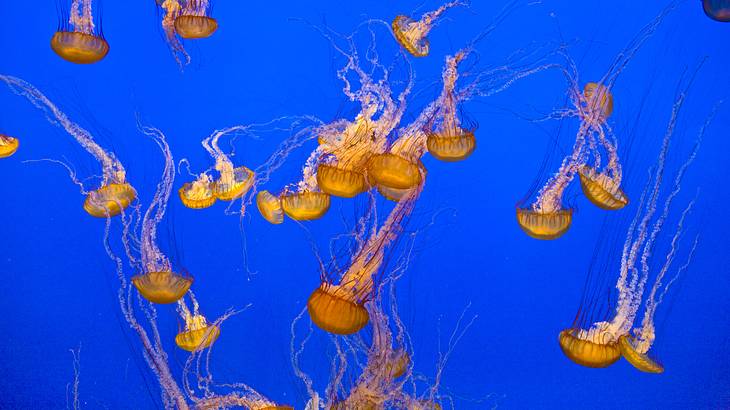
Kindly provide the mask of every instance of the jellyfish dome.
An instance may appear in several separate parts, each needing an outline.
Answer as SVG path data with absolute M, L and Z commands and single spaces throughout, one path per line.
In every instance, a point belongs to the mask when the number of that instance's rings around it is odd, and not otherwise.
M 293 219 L 302 221 L 307 220 L 315 220 L 320 218 L 329 210 L 330 204 L 330 195 L 322 192 L 306 191 L 298 192 L 284 193 L 280 196 L 281 206 L 285 214 Z
M 626 206 L 629 202 L 627 197 L 618 184 L 608 175 L 604 173 L 598 173 L 592 167 L 584 166 L 579 172 L 580 180 L 582 189 L 585 195 L 593 204 L 602 209 L 607 210 L 617 210 Z
M 73 31 L 59 31 L 53 34 L 51 41 L 51 48 L 62 58 L 67 61 L 78 64 L 92 64 L 101 60 L 108 54 L 109 46 L 107 42 L 102 36 Z
M 660 364 L 653 360 L 645 353 L 641 353 L 633 346 L 632 338 L 627 335 L 624 335 L 619 338 L 618 346 L 619 345 L 622 356 L 637 369 L 643 372 L 660 374 L 664 372 L 664 367 Z
M 256 201 L 257 207 L 261 215 L 269 222 L 273 224 L 282 224 L 284 216 L 281 200 L 267 191 L 262 191 L 257 194 Z
M 395 17 L 392 23 L 392 29 L 395 37 L 399 44 L 415 57 L 424 57 L 428 55 L 430 51 L 430 42 L 419 29 L 419 22 L 415 21 L 409 17 L 404 15 L 400 15 Z
M 254 181 L 254 172 L 242 165 L 227 172 L 221 172 L 221 178 L 215 181 L 212 186 L 213 192 L 216 198 L 225 201 L 231 201 L 241 197 L 243 195 L 250 189 Z
M 326 331 L 335 334 L 342 335 L 346 335 L 355 333 L 362 329 L 369 321 L 369 315 L 364 306 L 352 301 L 348 297 L 348 292 L 339 292 L 340 286 L 324 283 L 312 293 L 307 303 L 307 307 L 312 320 L 317 326 Z
M 390 153 L 385 153 L 372 156 L 368 163 L 368 176 L 373 182 L 386 187 L 398 189 L 410 189 L 419 185 L 422 179 L 419 164 L 412 162 L 401 156 Z
M 206 348 L 212 345 L 218 338 L 220 334 L 220 328 L 216 325 L 209 325 L 203 315 L 196 314 L 185 318 L 185 330 L 177 334 L 175 338 L 176 345 L 182 349 L 191 352 L 195 352 Z
M 518 224 L 526 234 L 535 239 L 548 240 L 556 239 L 562 236 L 571 226 L 573 209 L 561 209 L 550 211 L 546 211 L 522 208 L 516 208 Z
M 216 202 L 217 198 L 214 194 L 210 180 L 206 174 L 202 174 L 197 180 L 191 183 L 185 183 L 178 191 L 179 196 L 184 206 L 193 209 L 204 209 L 210 207 Z
M 126 183 L 110 183 L 88 193 L 83 205 L 84 210 L 89 214 L 96 217 L 104 218 L 118 215 L 132 203 L 136 198 L 136 192 L 130 184 Z
M 610 116 L 613 111 L 613 97 L 607 87 L 593 82 L 589 82 L 584 87 L 583 94 L 588 108 L 592 110 L 600 110 L 604 119 Z
M 559 344 L 564 354 L 572 361 L 580 365 L 593 368 L 601 368 L 610 366 L 618 360 L 621 356 L 621 349 L 615 341 L 602 342 L 600 333 L 575 329 L 567 329 L 560 332 L 559 337 Z
M 189 39 L 197 39 L 210 37 L 218 28 L 217 20 L 207 16 L 190 15 L 182 14 L 176 18 L 174 24 L 175 30 L 182 38 Z
M 317 171 L 317 182 L 320 189 L 326 193 L 335 196 L 347 198 L 351 198 L 367 190 L 367 183 L 364 175 L 358 171 L 345 169 L 335 166 L 337 165 L 319 164 Z
M 19 146 L 19 140 L 16 138 L 1 134 L 0 135 L 0 158 L 6 158 L 12 156 L 17 150 Z
M 703 0 L 703 9 L 706 15 L 712 19 L 721 22 L 730 22 L 730 0 Z
M 467 158 L 472 154 L 476 147 L 476 143 L 474 131 L 465 131 L 456 135 L 451 135 L 440 133 L 432 133 L 428 135 L 427 142 L 427 146 L 429 153 L 437 159 L 448 162 L 454 162 L 461 161 Z
M 192 277 L 186 277 L 170 271 L 160 271 L 158 272 L 148 272 L 134 276 L 132 282 L 143 297 L 151 302 L 159 304 L 168 304 L 176 302 L 186 294 L 190 287 L 193 281 Z

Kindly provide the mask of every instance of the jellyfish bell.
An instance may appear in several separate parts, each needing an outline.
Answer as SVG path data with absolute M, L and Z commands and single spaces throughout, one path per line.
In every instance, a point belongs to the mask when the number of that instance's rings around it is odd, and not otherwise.
M 730 1 L 726 0 L 703 0 L 703 9 L 706 15 L 712 19 L 721 22 L 730 22 Z
M 196 314 L 185 318 L 185 329 L 177 334 L 175 338 L 176 345 L 182 349 L 190 352 L 194 352 L 202 350 L 212 345 L 218 338 L 220 334 L 220 327 L 214 324 L 210 326 L 203 315 Z
M 256 197 L 256 201 L 257 207 L 261 215 L 269 222 L 273 224 L 282 224 L 284 217 L 284 212 L 282 208 L 282 203 L 280 199 L 269 192 L 264 190 L 259 192 Z
M 19 146 L 19 139 L 5 135 L 0 133 L 0 158 L 6 158 L 12 156 L 17 150 Z
M 392 188 L 381 185 L 377 185 L 377 189 L 380 194 L 385 198 L 389 200 L 394 202 L 398 202 L 414 189 L 402 189 Z
M 92 216 L 103 218 L 119 215 L 125 209 L 136 199 L 136 192 L 130 184 L 126 183 L 110 183 L 90 192 L 89 192 L 84 202 L 83 207 L 86 212 Z
M 341 290 L 340 286 L 324 283 L 314 291 L 309 298 L 307 304 L 307 309 L 312 320 L 317 326 L 326 331 L 334 334 L 343 335 L 353 334 L 357 332 L 367 325 L 370 319 L 367 311 L 363 305 L 350 300 L 349 292 Z
M 618 184 L 608 174 L 596 172 L 592 167 L 584 166 L 579 171 L 581 186 L 584 194 L 593 204 L 602 209 L 607 210 L 617 210 L 625 207 L 628 203 L 628 198 Z
M 216 19 L 206 16 L 180 14 L 175 20 L 174 24 L 176 33 L 186 39 L 198 39 L 210 37 L 218 28 L 218 24 Z
M 51 40 L 51 47 L 55 53 L 65 60 L 77 64 L 92 64 L 101 60 L 108 54 L 109 48 L 108 42 L 102 36 L 75 31 L 56 31 Z
M 368 178 L 373 182 L 389 188 L 402 189 L 410 189 L 420 185 L 422 179 L 421 172 L 423 165 L 411 161 L 401 156 L 390 153 L 373 155 L 368 162 L 367 166 Z
M 408 367 L 411 363 L 410 356 L 405 350 L 401 349 L 393 352 L 386 366 L 386 370 L 388 374 L 391 378 L 396 379 L 401 377 L 405 374 L 408 369 Z
M 428 55 L 430 51 L 430 43 L 423 32 L 420 30 L 418 22 L 405 15 L 399 15 L 394 18 L 391 26 L 395 37 L 398 43 L 411 54 L 415 57 L 424 57 Z
M 214 193 L 209 179 L 206 174 L 202 174 L 201 177 L 191 183 L 185 183 L 178 191 L 179 196 L 184 206 L 193 209 L 204 209 L 213 205 L 217 199 Z
M 618 344 L 622 356 L 637 369 L 643 372 L 659 374 L 664 372 L 664 367 L 651 358 L 645 353 L 640 353 L 633 344 L 633 338 L 627 335 L 622 335 L 619 339 Z
M 592 110 L 601 110 L 602 116 L 605 118 L 609 117 L 612 113 L 613 109 L 613 97 L 608 88 L 597 83 L 589 82 L 584 86 L 583 95 L 585 99 L 587 107 Z
M 132 277 L 133 284 L 144 298 L 151 302 L 159 304 L 168 304 L 176 302 L 186 294 L 193 282 L 193 278 L 185 276 L 169 271 L 161 271 L 157 272 L 146 272 Z
M 295 220 L 303 221 L 308 220 L 315 220 L 321 218 L 328 210 L 330 206 L 330 195 L 324 192 L 306 191 L 300 192 L 285 192 L 280 196 L 281 206 L 286 215 Z
M 567 329 L 560 332 L 559 337 L 559 344 L 565 356 L 577 364 L 592 368 L 602 368 L 610 366 L 618 360 L 621 356 L 621 350 L 617 342 L 611 340 L 604 342 L 601 337 L 592 337 L 598 333 L 587 332 L 580 329 Z
M 437 159 L 448 162 L 454 162 L 461 161 L 469 157 L 473 152 L 476 146 L 474 131 L 462 130 L 464 131 L 456 134 L 458 135 L 448 135 L 451 133 L 429 133 L 427 140 L 427 146 L 429 153 Z
M 254 172 L 245 166 L 241 166 L 233 169 L 230 173 L 222 173 L 221 178 L 216 181 L 212 184 L 212 191 L 216 198 L 225 201 L 231 201 L 239 198 L 245 194 L 252 186 L 255 178 Z
M 523 208 L 517 207 L 516 211 L 518 223 L 524 232 L 529 236 L 536 239 L 547 240 L 552 240 L 561 237 L 571 226 L 573 209 L 560 209 L 553 211 L 544 211 L 527 208 Z
M 367 190 L 367 183 L 364 175 L 358 171 L 345 169 L 336 165 L 320 164 L 317 169 L 317 182 L 320 189 L 325 193 L 335 196 L 347 198 L 351 198 Z

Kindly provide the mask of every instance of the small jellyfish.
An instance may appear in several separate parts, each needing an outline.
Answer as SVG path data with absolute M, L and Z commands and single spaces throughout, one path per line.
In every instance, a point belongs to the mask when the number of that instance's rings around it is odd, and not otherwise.
M 415 57 L 424 57 L 428 55 L 430 50 L 430 45 L 429 41 L 426 37 L 434 25 L 443 13 L 449 9 L 458 5 L 462 5 L 462 1 L 453 1 L 443 5 L 436 10 L 423 14 L 418 21 L 404 15 L 399 15 L 395 17 L 392 23 L 392 30 L 395 37 L 399 44 Z
M 317 170 L 317 179 L 318 185 L 323 192 L 335 196 L 346 198 L 351 198 L 367 190 L 367 182 L 365 177 L 361 172 L 340 168 L 334 165 L 324 164 L 319 164 Z
M 62 16 L 62 23 L 51 39 L 51 47 L 59 56 L 68 61 L 78 64 L 92 64 L 101 60 L 108 54 L 109 46 L 100 29 L 96 28 L 92 14 L 92 0 L 73 0 L 68 21 Z
M 368 162 L 368 176 L 376 183 L 381 186 L 396 189 L 411 189 L 419 185 L 422 180 L 421 172 L 422 164 L 412 162 L 401 156 L 390 153 L 374 155 Z
M 35 106 L 39 108 L 50 118 L 54 119 L 53 124 L 60 126 L 70 135 L 101 164 L 103 174 L 100 188 L 87 192 L 82 183 L 72 176 L 75 183 L 82 187 L 82 192 L 87 196 L 82 206 L 86 212 L 95 217 L 106 218 L 121 214 L 136 198 L 136 191 L 126 180 L 126 171 L 121 163 L 112 152 L 107 152 L 95 142 L 93 137 L 89 132 L 73 122 L 41 92 L 30 84 L 16 77 L 0 75 L 0 80 L 4 81 L 13 92 L 28 99 Z
M 183 185 L 178 191 L 179 196 L 184 206 L 193 209 L 204 209 L 213 205 L 217 199 L 211 187 L 212 183 L 209 176 L 203 172 L 199 178 L 191 183 L 184 183 Z
M 211 12 L 210 0 L 187 0 L 184 7 L 180 11 L 179 15 L 175 18 L 174 25 L 177 34 L 186 39 L 197 39 L 210 37 L 218 28 L 218 24 L 216 20 L 210 16 Z
M 19 139 L 5 135 L 0 133 L 0 158 L 6 158 L 12 156 L 17 150 L 19 146 Z
M 174 163 L 170 149 L 163 134 L 157 130 L 144 128 L 144 132 L 153 137 L 163 153 L 165 160 L 163 174 L 152 201 L 146 211 L 142 220 L 141 238 L 139 238 L 142 272 L 132 278 L 132 282 L 143 297 L 153 303 L 164 304 L 174 303 L 183 297 L 188 291 L 193 281 L 192 277 L 174 272 L 172 268 L 172 264 L 165 254 L 160 250 L 156 242 L 157 236 L 157 229 L 164 216 L 170 196 L 175 175 Z
M 707 16 L 714 20 L 721 22 L 730 22 L 730 0 L 703 0 L 703 9 Z
M 590 202 L 602 209 L 607 210 L 617 210 L 626 206 L 629 201 L 626 195 L 623 191 L 620 186 L 616 184 L 615 180 L 605 173 L 597 173 L 591 166 L 584 166 L 578 171 L 583 192 Z
M 647 181 L 641 203 L 629 227 L 621 256 L 619 273 L 615 288 L 619 292 L 616 302 L 607 307 L 602 305 L 601 300 L 612 300 L 589 285 L 572 327 L 560 332 L 559 343 L 565 355 L 575 363 L 589 367 L 607 367 L 614 363 L 622 356 L 640 371 L 651 373 L 663 373 L 663 366 L 647 354 L 655 340 L 654 319 L 655 313 L 673 283 L 688 268 L 698 243 L 696 238 L 688 254 L 686 263 L 677 268 L 673 278 L 666 280 L 667 273 L 672 269 L 677 256 L 686 218 L 692 209 L 694 201 L 690 202 L 680 216 L 666 255 L 661 261 L 658 271 L 654 272 L 651 265 L 658 240 L 663 236 L 662 232 L 670 212 L 672 203 L 681 190 L 681 183 L 686 171 L 696 157 L 703 136 L 714 114 L 709 117 L 701 129 L 691 153 L 679 169 L 662 207 L 659 201 L 668 151 L 678 116 L 687 93 L 686 87 L 677 97 L 657 161 L 653 169 L 654 173 Z M 640 326 L 632 329 L 643 300 L 645 305 L 644 316 Z M 645 288 L 648 283 L 652 283 L 649 293 L 645 298 Z M 612 312 L 612 317 L 604 321 L 606 311 Z M 595 280 L 603 290 L 603 278 Z M 602 318 L 594 322 L 595 316 Z
M 216 324 L 209 324 L 204 316 L 198 312 L 198 303 L 193 298 L 193 312 L 189 310 L 183 299 L 180 299 L 177 305 L 179 313 L 183 319 L 185 324 L 183 329 L 176 335 L 175 342 L 178 347 L 189 352 L 196 352 L 209 347 L 217 340 L 220 334 L 220 327 Z
M 457 112 L 457 105 L 459 98 L 455 91 L 455 87 L 458 76 L 458 65 L 469 53 L 461 51 L 454 56 L 447 57 L 445 68 L 442 75 L 443 81 L 443 88 L 438 109 L 428 128 L 427 147 L 429 153 L 439 160 L 450 162 L 462 161 L 471 155 L 476 147 L 475 134 L 476 127 L 463 128 Z

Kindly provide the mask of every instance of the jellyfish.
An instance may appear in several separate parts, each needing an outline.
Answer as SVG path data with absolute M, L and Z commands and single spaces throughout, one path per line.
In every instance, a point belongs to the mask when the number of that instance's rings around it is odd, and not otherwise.
M 175 342 L 178 347 L 189 352 L 196 352 L 209 347 L 217 340 L 220 334 L 220 327 L 215 324 L 210 324 L 203 315 L 199 313 L 199 306 L 197 301 L 193 296 L 191 291 L 190 295 L 193 306 L 192 313 L 182 298 L 177 301 L 177 310 L 184 322 L 184 328 L 175 336 Z
M 271 194 L 269 191 L 263 190 L 257 194 L 256 201 L 259 212 L 267 221 L 273 224 L 283 224 L 284 216 L 281 199 Z
M 311 295 L 307 303 L 307 308 L 311 319 L 320 328 L 330 333 L 344 335 L 356 333 L 369 323 L 370 318 L 364 304 L 372 295 L 377 274 L 381 267 L 385 256 L 386 249 L 399 235 L 403 228 L 403 224 L 412 211 L 421 189 L 415 189 L 398 202 L 382 225 L 362 246 L 354 255 L 348 268 L 339 278 L 331 278 L 327 275 L 322 275 L 322 283 Z
M 174 21 L 174 25 L 176 33 L 185 39 L 197 39 L 210 37 L 218 28 L 217 20 L 211 17 L 211 0 L 185 0 L 184 4 L 177 15 Z
M 165 214 L 175 175 L 175 167 L 171 152 L 164 137 L 161 133 L 155 141 L 164 154 L 165 164 L 162 176 L 152 201 L 146 211 L 142 220 L 142 230 L 139 240 L 140 260 L 140 273 L 132 277 L 132 282 L 142 296 L 149 301 L 158 304 L 171 304 L 181 299 L 188 291 L 194 279 L 188 275 L 175 272 L 169 259 L 159 248 L 157 244 L 157 229 Z
M 681 190 L 681 183 L 688 168 L 695 159 L 703 136 L 714 114 L 710 116 L 701 129 L 690 154 L 679 169 L 663 204 L 659 203 L 664 176 L 667 155 L 678 117 L 686 95 L 687 88 L 677 96 L 652 177 L 646 183 L 637 212 L 629 227 L 621 256 L 619 275 L 615 287 L 618 293 L 616 304 L 608 309 L 612 317 L 595 320 L 594 315 L 606 315 L 600 312 L 599 302 L 603 296 L 588 289 L 572 327 L 559 333 L 559 344 L 564 354 L 575 363 L 585 366 L 597 368 L 610 366 L 623 356 L 639 370 L 651 373 L 661 373 L 664 368 L 647 354 L 654 340 L 654 314 L 669 289 L 679 275 L 687 269 L 697 246 L 697 237 L 692 245 L 686 262 L 678 268 L 671 279 L 667 281 L 667 275 L 674 267 L 686 219 L 695 201 L 690 202 L 683 211 L 676 226 L 668 251 L 657 270 L 652 268 L 657 240 L 663 235 L 673 202 Z M 644 318 L 640 326 L 632 330 L 638 312 L 645 298 Z M 646 286 L 653 281 L 648 297 L 644 298 Z
M 583 193 L 595 205 L 606 210 L 617 210 L 626 206 L 629 200 L 621 187 L 623 176 L 622 167 L 618 157 L 617 139 L 607 121 L 613 110 L 613 100 L 612 89 L 618 77 L 633 56 L 656 30 L 666 16 L 674 8 L 676 1 L 668 6 L 652 21 L 640 30 L 638 34 L 615 59 L 604 76 L 598 82 L 589 82 L 581 89 L 575 64 L 566 53 L 562 52 L 567 62 L 567 68 L 563 69 L 569 84 L 568 95 L 574 107 L 556 114 L 556 118 L 577 117 L 580 123 L 572 150 L 563 160 L 557 172 L 549 178 L 539 191 L 533 203 L 527 207 L 517 206 L 516 213 L 518 224 L 527 235 L 536 239 L 547 240 L 557 239 L 567 232 L 572 222 L 573 209 L 564 207 L 563 198 L 565 191 L 577 173 L 580 177 Z
M 200 209 L 212 206 L 216 200 L 231 201 L 238 199 L 247 193 L 254 183 L 255 175 L 253 171 L 244 166 L 235 167 L 227 154 L 223 152 L 219 146 L 219 139 L 224 135 L 240 130 L 242 125 L 221 130 L 217 130 L 202 142 L 203 146 L 213 158 L 215 162 L 214 168 L 218 175 L 217 178 L 212 177 L 209 170 L 200 174 L 195 181 L 183 185 L 178 192 L 183 203 L 187 208 Z
M 100 187 L 87 192 L 82 183 L 72 175 L 74 183 L 82 187 L 82 193 L 86 196 L 83 207 L 86 212 L 95 217 L 106 218 L 121 214 L 136 198 L 136 191 L 126 180 L 126 171 L 120 162 L 113 153 L 104 151 L 94 140 L 93 136 L 86 130 L 74 123 L 43 94 L 30 84 L 18 78 L 0 74 L 0 80 L 4 81 L 15 94 L 25 97 L 35 106 L 41 109 L 46 115 L 50 122 L 61 127 L 77 141 L 82 147 L 99 161 L 103 173 Z
M 416 21 L 409 17 L 404 15 L 399 15 L 395 17 L 392 23 L 392 28 L 393 34 L 400 45 L 412 55 L 416 57 L 424 57 L 428 55 L 430 50 L 430 45 L 429 41 L 426 37 L 443 13 L 449 9 L 464 4 L 462 1 L 453 1 L 443 5 L 437 9 L 426 13 L 421 16 L 420 20 Z
M 0 134 L 0 158 L 6 158 L 12 156 L 17 150 L 19 146 L 19 141 L 17 138 L 9 136 L 4 134 Z
M 730 1 L 726 0 L 703 0 L 703 9 L 706 15 L 712 19 L 721 22 L 730 22 Z
M 63 16 L 59 27 L 51 39 L 51 48 L 64 60 L 78 64 L 92 64 L 101 60 L 108 54 L 109 46 L 103 35 L 100 26 L 97 30 L 92 13 L 92 0 L 72 0 L 68 21 Z

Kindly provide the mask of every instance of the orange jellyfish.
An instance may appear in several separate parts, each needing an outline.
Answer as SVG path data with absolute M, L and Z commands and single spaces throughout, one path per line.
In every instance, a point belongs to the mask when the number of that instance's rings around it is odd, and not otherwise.
M 726 0 L 703 0 L 703 9 L 707 16 L 714 20 L 721 22 L 730 22 L 730 1 Z
M 618 154 L 617 139 L 607 121 L 612 112 L 614 104 L 612 90 L 618 77 L 631 58 L 655 31 L 666 16 L 674 7 L 676 3 L 671 3 L 655 19 L 645 26 L 621 53 L 616 58 L 605 75 L 597 82 L 589 82 L 581 89 L 579 84 L 577 67 L 567 54 L 563 53 L 568 66 L 563 71 L 569 83 L 568 95 L 572 103 L 573 107 L 556 114 L 557 118 L 574 117 L 581 121 L 572 150 L 563 160 L 558 170 L 540 189 L 534 201 L 528 207 L 523 207 L 522 203 L 533 194 L 529 193 L 517 206 L 516 213 L 518 224 L 527 235 L 536 239 L 549 240 L 558 238 L 567 232 L 572 222 L 573 210 L 563 206 L 563 197 L 566 189 L 579 173 L 584 194 L 594 205 L 607 210 L 615 210 L 623 208 L 628 202 L 628 198 L 621 188 L 623 173 Z
M 179 299 L 177 304 L 178 312 L 184 321 L 184 328 L 176 335 L 175 340 L 176 345 L 182 349 L 191 352 L 196 352 L 209 347 L 217 340 L 220 334 L 220 327 L 216 324 L 209 324 L 204 316 L 199 313 L 199 306 L 196 300 L 190 292 L 190 296 L 193 304 L 193 308 L 192 313 L 185 303 L 184 299 Z
M 211 17 L 211 4 L 210 0 L 185 0 L 185 3 L 174 21 L 174 26 L 177 34 L 186 39 L 197 39 L 210 37 L 218 28 L 217 20 Z
M 219 176 L 215 177 L 210 175 L 211 170 L 207 170 L 199 175 L 195 181 L 183 185 L 178 192 L 183 203 L 187 208 L 200 209 L 212 206 L 216 200 L 231 201 L 238 199 L 245 195 L 252 186 L 255 180 L 254 172 L 245 166 L 235 167 L 229 157 L 219 146 L 219 139 L 225 135 L 246 127 L 236 126 L 216 131 L 210 136 L 203 140 L 202 145 L 215 161 L 214 169 Z
M 68 21 L 62 20 L 62 24 L 54 34 L 51 40 L 51 48 L 64 60 L 78 64 L 92 64 L 101 60 L 108 54 L 109 46 L 100 29 L 97 29 L 92 13 L 92 0 L 73 0 Z
M 659 201 L 665 170 L 666 158 L 678 115 L 686 94 L 685 88 L 675 103 L 669 124 L 655 168 L 655 173 L 646 184 L 639 208 L 628 230 L 620 262 L 619 275 L 615 287 L 618 293 L 615 306 L 609 306 L 607 310 L 600 302 L 606 296 L 587 287 L 583 302 L 571 328 L 561 331 L 559 337 L 559 344 L 565 355 L 575 363 L 589 367 L 607 367 L 623 357 L 639 370 L 650 373 L 662 373 L 664 368 L 647 354 L 655 339 L 654 326 L 654 316 L 666 293 L 681 273 L 687 269 L 697 246 L 696 238 L 689 252 L 686 263 L 676 269 L 673 278 L 666 280 L 668 272 L 674 268 L 686 219 L 692 209 L 694 201 L 690 202 L 681 215 L 669 245 L 669 250 L 664 258 L 660 260 L 659 268 L 655 273 L 652 269 L 652 262 L 657 256 L 653 254 L 657 241 L 661 237 L 674 200 L 681 190 L 681 183 L 686 171 L 695 158 L 703 135 L 711 120 L 712 115 L 701 129 L 697 140 L 689 157 L 679 169 L 662 207 Z M 645 308 L 641 326 L 631 331 L 643 300 Z M 647 283 L 653 283 L 648 295 L 644 297 Z M 601 283 L 602 279 L 594 279 Z
M 281 200 L 277 197 L 273 195 L 268 191 L 264 190 L 257 194 L 256 201 L 258 209 L 262 216 L 269 222 L 273 224 L 279 224 L 283 223 L 284 215 Z
M 95 190 L 88 192 L 83 188 L 83 184 L 74 177 L 74 181 L 77 185 L 82 186 L 82 191 L 86 196 L 83 206 L 84 210 L 92 216 L 105 218 L 118 215 L 136 199 L 136 192 L 132 186 L 126 182 L 126 172 L 123 166 L 113 153 L 104 151 L 94 140 L 92 135 L 86 130 L 74 123 L 44 95 L 30 84 L 16 77 L 0 75 L 0 80 L 4 81 L 13 92 L 26 98 L 35 106 L 40 108 L 48 117 L 54 119 L 53 123 L 61 127 L 68 133 L 86 150 L 100 162 L 102 169 L 102 177 L 101 186 Z
M 0 158 L 6 158 L 12 156 L 17 150 L 19 146 L 19 139 L 5 135 L 0 133 Z
M 411 54 L 416 57 L 424 57 L 428 55 L 430 50 L 430 45 L 429 41 L 426 37 L 434 25 L 444 12 L 453 7 L 464 4 L 460 1 L 453 1 L 443 5 L 434 11 L 428 12 L 422 15 L 418 21 L 404 15 L 399 15 L 395 17 L 392 23 L 392 30 L 395 37 L 399 44 Z
M 193 280 L 190 276 L 174 272 L 170 261 L 159 248 L 156 242 L 157 238 L 157 228 L 165 214 L 175 175 L 175 168 L 171 152 L 163 135 L 155 130 L 143 129 L 147 134 L 152 135 L 165 156 L 165 165 L 162 176 L 152 201 L 146 211 L 142 220 L 141 238 L 139 238 L 139 245 L 141 257 L 141 268 L 142 272 L 132 277 L 132 282 L 142 296 L 149 301 L 158 304 L 168 304 L 176 302 L 188 292 Z
M 420 189 L 416 189 L 411 192 L 396 205 L 384 223 L 362 246 L 354 255 L 350 265 L 340 278 L 330 279 L 327 275 L 323 275 L 321 285 L 311 295 L 307 304 L 309 314 L 313 322 L 322 329 L 331 333 L 344 335 L 356 333 L 366 325 L 370 319 L 364 304 L 371 297 L 377 274 L 382 265 L 386 249 L 398 236 L 403 227 L 404 220 L 411 214 L 415 201 L 420 194 Z M 338 279 L 338 283 L 333 282 Z

